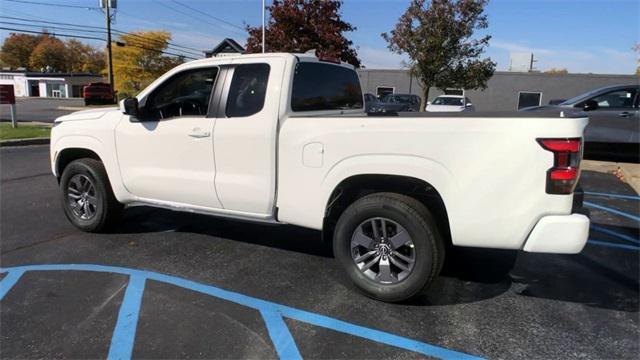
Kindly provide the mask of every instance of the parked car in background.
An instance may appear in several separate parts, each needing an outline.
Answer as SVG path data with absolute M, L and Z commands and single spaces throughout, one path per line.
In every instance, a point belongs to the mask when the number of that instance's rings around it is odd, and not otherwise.
M 377 110 L 378 98 L 374 95 L 370 93 L 366 93 L 364 94 L 365 108 L 365 112 L 369 113 L 372 112 L 376 112 Z
M 427 102 L 427 107 L 426 105 L 425 111 L 430 112 L 454 112 L 471 111 L 475 111 L 474 107 L 469 99 L 463 96 L 457 95 L 442 95 L 437 97 L 431 102 Z
M 115 93 L 112 89 L 110 84 L 101 82 L 94 82 L 84 86 L 83 91 L 84 105 L 100 104 L 113 104 L 117 103 L 117 99 Z
M 420 97 L 412 94 L 388 94 L 373 104 L 369 112 L 376 113 L 399 112 L 415 112 L 419 111 L 420 105 Z
M 527 111 L 561 113 L 565 116 L 572 116 L 583 113 L 589 117 L 590 121 L 585 131 L 585 158 L 615 161 L 623 161 L 640 162 L 640 113 L 639 109 L 640 85 L 633 85 L 620 85 L 604 87 L 585 93 L 564 101 L 558 104 L 525 108 L 520 111 Z

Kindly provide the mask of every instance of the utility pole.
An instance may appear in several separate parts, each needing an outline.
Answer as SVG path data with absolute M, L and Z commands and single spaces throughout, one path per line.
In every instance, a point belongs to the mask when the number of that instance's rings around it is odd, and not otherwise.
M 114 89 L 114 83 L 113 68 L 112 55 L 111 32 L 111 16 L 110 11 L 112 0 L 101 0 L 101 6 L 105 9 L 106 19 L 107 41 L 107 52 L 108 74 L 108 81 L 111 86 L 112 92 Z M 113 4 L 115 9 L 116 2 L 114 0 Z
M 265 0 L 262 0 L 262 53 L 264 53 L 266 52 L 265 47 Z

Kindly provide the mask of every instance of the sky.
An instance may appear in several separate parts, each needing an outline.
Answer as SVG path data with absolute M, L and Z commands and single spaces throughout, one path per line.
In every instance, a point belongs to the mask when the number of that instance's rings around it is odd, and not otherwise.
M 485 10 L 489 21 L 489 27 L 477 35 L 489 34 L 493 37 L 484 55 L 497 62 L 497 70 L 506 70 L 509 65 L 509 54 L 513 52 L 534 52 L 535 68 L 542 71 L 552 68 L 565 68 L 573 73 L 629 74 L 636 71 L 638 55 L 632 49 L 633 45 L 640 42 L 640 0 L 491 0 Z M 256 25 L 261 24 L 261 0 L 119 0 L 113 28 L 124 31 L 145 30 L 166 30 L 172 33 L 172 43 L 195 49 L 211 49 L 227 36 L 242 44 L 246 42 L 245 24 Z M 355 26 L 358 30 L 345 34 L 358 49 L 358 54 L 366 68 L 401 68 L 407 57 L 390 52 L 380 34 L 391 30 L 409 4 L 410 0 L 345 0 L 342 9 L 343 19 Z M 23 22 L 5 18 L 10 17 L 92 26 L 105 26 L 105 15 L 96 8 L 101 0 L 0 0 L 0 27 L 11 28 L 21 27 L 6 22 Z M 0 41 L 7 37 L 10 31 L 0 29 Z M 84 40 L 97 46 L 104 46 L 104 41 Z M 88 6 L 95 9 L 56 6 L 54 5 Z M 19 1 L 43 2 L 49 5 L 38 5 Z M 64 33 L 64 31 L 51 29 L 50 32 Z M 41 31 L 37 26 L 31 30 Z

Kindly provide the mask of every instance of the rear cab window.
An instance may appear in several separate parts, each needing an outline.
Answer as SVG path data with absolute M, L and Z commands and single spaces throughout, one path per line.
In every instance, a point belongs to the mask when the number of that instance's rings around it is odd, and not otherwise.
M 363 97 L 359 79 L 356 72 L 352 69 L 342 66 L 317 62 L 303 62 L 296 63 L 293 81 L 291 100 L 291 108 L 293 112 L 321 111 L 334 110 L 363 110 Z

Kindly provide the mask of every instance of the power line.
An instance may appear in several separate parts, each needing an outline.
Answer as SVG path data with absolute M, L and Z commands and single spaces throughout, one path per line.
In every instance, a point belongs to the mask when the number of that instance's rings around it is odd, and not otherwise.
M 53 34 L 47 32 L 27 30 L 14 28 L 2 27 L 0 27 L 0 30 L 15 31 L 21 32 L 22 33 L 43 34 L 65 37 L 77 38 L 88 39 L 106 41 L 105 39 L 97 37 L 93 37 L 80 35 L 58 34 L 59 33 Z
M 186 4 L 179 2 L 175 0 L 170 0 L 174 3 L 178 5 L 189 9 L 200 14 L 211 18 L 226 24 L 235 28 L 237 28 L 243 31 L 244 32 L 246 32 L 246 29 L 242 27 L 232 23 L 209 14 L 202 11 L 194 8 Z
M 216 24 L 213 23 L 194 16 L 181 10 L 159 1 L 154 0 L 154 4 L 155 3 L 162 6 L 179 13 L 188 17 L 195 20 L 208 24 L 212 26 L 220 27 L 220 25 Z M 245 35 L 245 33 L 240 33 L 239 31 L 235 30 L 229 30 L 231 31 L 238 34 Z
M 79 31 L 98 33 L 106 33 L 106 28 L 95 26 L 66 23 L 42 20 L 36 20 L 7 16 L 0 16 L 0 18 L 15 20 L 26 22 L 30 21 L 34 23 L 40 23 L 48 25 L 37 25 L 25 24 L 6 22 L 7 24 L 27 26 L 28 27 L 33 27 L 56 28 L 67 31 L 81 32 Z M 111 30 L 114 32 L 120 34 L 126 35 L 159 45 L 165 45 L 169 48 L 172 48 L 176 51 L 188 53 L 192 55 L 201 55 L 202 51 L 199 49 L 191 48 L 155 39 L 151 39 L 134 33 L 130 33 L 114 29 Z M 79 30 L 75 29 L 58 27 L 49 25 L 51 24 L 94 29 L 99 29 L 97 30 L 89 30 L 83 29 Z M 194 50 L 193 51 L 183 50 L 184 49 Z
M 3 0 L 6 1 L 18 3 L 32 4 L 35 5 L 46 6 L 63 7 L 70 8 L 91 9 L 101 9 L 97 7 L 81 6 L 81 5 L 59 4 L 49 3 L 21 0 Z
M 99 33 L 103 34 L 107 32 L 106 31 L 100 30 L 87 30 L 75 29 L 66 27 L 62 27 L 47 25 L 41 25 L 35 24 L 37 25 L 25 24 L 21 23 L 4 21 L 0 21 L 0 24 L 11 25 L 40 28 L 49 29 L 58 29 L 68 31 L 78 32 Z
M 23 33 L 42 34 L 64 37 L 75 38 L 89 39 L 103 41 L 107 42 L 105 39 L 97 37 L 86 36 L 80 35 L 67 34 L 55 33 L 54 34 L 46 32 L 40 31 L 35 31 L 15 28 L 1 27 L 0 26 L 0 30 L 15 31 Z M 143 49 L 145 50 L 157 52 L 178 57 L 182 57 L 188 59 L 197 60 L 197 58 L 190 57 L 183 54 L 178 54 L 166 51 L 145 47 L 138 44 L 129 42 L 125 45 Z

